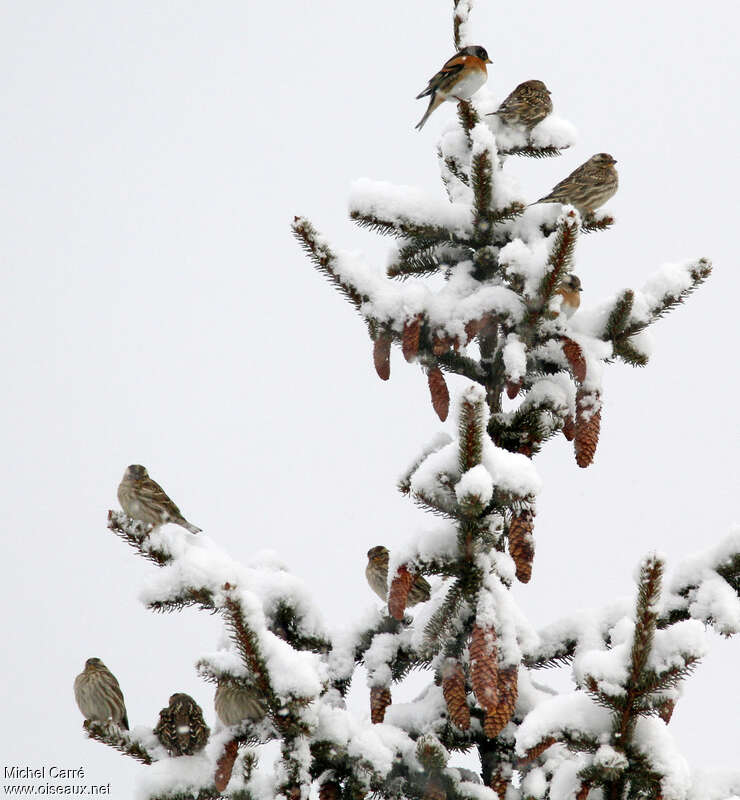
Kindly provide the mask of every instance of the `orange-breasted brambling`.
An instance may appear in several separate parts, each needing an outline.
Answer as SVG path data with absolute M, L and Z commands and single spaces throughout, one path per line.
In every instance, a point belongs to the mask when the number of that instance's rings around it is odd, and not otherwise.
M 567 273 L 561 280 L 555 294 L 560 296 L 562 299 L 559 313 L 563 315 L 568 319 L 573 316 L 580 306 L 582 289 L 581 282 L 578 276 L 572 273 Z
M 433 111 L 446 100 L 465 100 L 469 98 L 479 89 L 483 86 L 487 79 L 487 71 L 486 64 L 492 63 L 488 56 L 487 51 L 482 46 L 468 46 L 463 48 L 445 63 L 441 69 L 430 79 L 426 88 L 415 99 L 430 96 L 428 108 L 416 128 L 420 130 Z

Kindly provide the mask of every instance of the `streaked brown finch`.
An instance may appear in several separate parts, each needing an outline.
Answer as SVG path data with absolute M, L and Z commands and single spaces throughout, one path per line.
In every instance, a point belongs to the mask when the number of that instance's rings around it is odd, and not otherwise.
M 125 730 L 129 730 L 129 725 L 122 691 L 116 678 L 99 658 L 90 658 L 86 661 L 84 671 L 78 675 L 74 682 L 74 691 L 76 702 L 85 719 L 91 721 L 112 722 Z
M 182 526 L 192 533 L 197 534 L 202 530 L 191 524 L 184 518 L 179 509 L 164 491 L 159 484 L 150 478 L 145 467 L 138 465 L 130 465 L 126 470 L 119 486 L 117 496 L 123 510 L 131 518 L 156 526 L 168 523 L 172 523 Z
M 550 92 L 542 81 L 534 79 L 521 83 L 509 94 L 496 111 L 488 115 L 497 115 L 502 121 L 509 125 L 521 125 L 528 129 L 532 128 L 540 122 L 552 112 L 553 106 Z
M 210 730 L 204 720 L 202 710 L 196 701 L 186 693 L 175 693 L 170 697 L 168 707 L 161 710 L 158 723 L 154 730 L 154 734 L 172 756 L 192 755 L 205 747 L 210 734 Z
M 247 719 L 255 721 L 262 719 L 266 712 L 266 707 L 256 689 L 246 687 L 234 681 L 221 679 L 215 692 L 214 704 L 217 716 L 222 723 L 227 726 L 235 725 Z
M 555 203 L 570 204 L 576 207 L 582 215 L 590 214 L 602 205 L 616 193 L 618 186 L 618 173 L 614 166 L 617 162 L 612 156 L 606 153 L 600 153 L 593 156 L 563 180 L 557 184 L 549 194 L 536 202 L 541 203 Z

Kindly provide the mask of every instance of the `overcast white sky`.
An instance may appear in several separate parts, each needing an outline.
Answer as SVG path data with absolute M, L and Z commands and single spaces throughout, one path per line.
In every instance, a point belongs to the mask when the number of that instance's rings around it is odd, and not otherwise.
M 391 382 L 375 377 L 367 333 L 351 308 L 314 271 L 289 234 L 293 214 L 306 214 L 337 246 L 361 249 L 382 260 L 386 243 L 346 221 L 349 182 L 363 176 L 440 191 L 434 144 L 455 107 L 437 110 L 421 134 L 413 129 L 426 103 L 412 99 L 451 52 L 450 0 L 375 0 L 371 3 L 305 2 L 31 0 L 1 3 L 0 41 L 2 337 L 5 344 L 2 439 L 3 633 L 0 764 L 84 766 L 91 782 L 113 783 L 113 797 L 130 798 L 139 765 L 83 737 L 71 683 L 89 655 L 101 657 L 120 678 L 132 724 L 152 724 L 173 690 L 194 694 L 213 721 L 212 689 L 197 678 L 192 664 L 219 637 L 219 619 L 195 612 L 155 617 L 137 601 L 139 590 L 153 569 L 105 530 L 106 514 L 126 464 L 145 463 L 190 519 L 239 559 L 270 545 L 313 587 L 331 625 L 342 625 L 375 601 L 362 577 L 368 546 L 401 542 L 416 527 L 434 524 L 395 492 L 395 477 L 439 428 L 422 373 L 394 352 Z M 535 461 L 546 484 L 538 505 L 534 582 L 514 591 L 535 625 L 631 592 L 634 570 L 643 553 L 656 547 L 673 562 L 724 537 L 738 517 L 737 312 L 740 283 L 735 243 L 738 223 L 738 14 L 736 3 L 640 2 L 479 2 L 472 25 L 493 59 L 488 87 L 500 99 L 525 78 L 546 80 L 557 110 L 579 130 L 578 146 L 558 160 L 507 162 L 533 201 L 594 152 L 609 151 L 619 160 L 620 190 L 608 206 L 618 225 L 581 241 L 576 257 L 586 305 L 642 282 L 660 263 L 705 255 L 714 259 L 715 274 L 689 303 L 654 327 L 655 355 L 645 371 L 616 366 L 607 371 L 601 441 L 593 467 L 580 471 L 562 438 Z M 692 764 L 728 766 L 737 761 L 740 641 L 718 641 L 687 687 L 670 726 Z M 355 696 L 364 713 L 367 693 L 360 683 Z

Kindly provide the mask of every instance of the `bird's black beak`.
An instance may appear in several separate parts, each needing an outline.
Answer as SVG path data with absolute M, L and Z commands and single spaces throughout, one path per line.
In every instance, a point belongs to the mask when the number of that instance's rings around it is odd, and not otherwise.
M 493 63 L 491 59 L 486 59 L 486 62 L 484 63 L 491 64 Z

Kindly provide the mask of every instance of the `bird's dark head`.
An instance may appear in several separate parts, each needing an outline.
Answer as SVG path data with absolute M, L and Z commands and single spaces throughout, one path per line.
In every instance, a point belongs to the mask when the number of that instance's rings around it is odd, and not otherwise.
M 85 663 L 85 669 L 96 669 L 102 667 L 103 663 L 100 658 L 94 657 L 87 659 Z
M 127 467 L 124 475 L 124 479 L 136 481 L 141 481 L 149 476 L 145 467 L 137 464 L 134 464 Z
M 610 166 L 616 164 L 617 162 L 610 154 L 606 153 L 598 153 L 592 157 L 591 161 L 600 166 Z
M 580 278 L 576 275 L 572 273 L 568 273 L 562 280 L 561 283 L 562 287 L 570 291 L 582 292 L 582 286 Z
M 389 552 L 387 548 L 383 546 L 376 546 L 368 550 L 367 555 L 368 559 L 371 561 L 385 560 L 387 563 L 389 556 Z
M 458 52 L 462 55 L 471 55 L 477 57 L 485 63 L 492 63 L 488 56 L 486 49 L 481 46 L 468 46 L 463 48 Z

